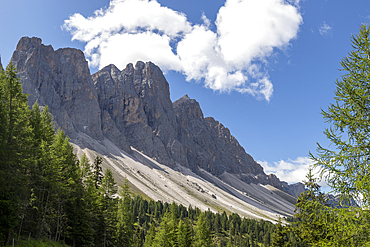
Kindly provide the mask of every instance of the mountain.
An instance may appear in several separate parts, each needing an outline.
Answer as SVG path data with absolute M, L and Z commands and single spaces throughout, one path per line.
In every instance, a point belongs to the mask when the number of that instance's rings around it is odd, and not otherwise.
M 25 93 L 29 94 L 29 105 L 37 101 L 40 106 L 48 105 L 56 127 L 62 128 L 69 137 L 79 157 L 84 152 L 92 159 L 97 155 L 103 156 L 105 169 L 109 167 L 115 172 L 115 177 L 119 182 L 125 176 L 137 192 L 156 200 L 182 203 L 186 206 L 191 205 L 215 211 L 226 210 L 239 213 L 246 216 L 274 220 L 278 215 L 293 215 L 297 187 L 292 188 L 272 174 L 266 175 L 261 167 L 244 149 L 226 127 L 211 117 L 204 117 L 198 102 L 186 95 L 174 102 L 171 102 L 168 83 L 159 67 L 150 62 L 137 62 L 135 66 L 129 64 L 122 71 L 112 64 L 91 75 L 83 52 L 77 49 L 67 48 L 55 50 L 50 46 L 43 45 L 41 39 L 24 37 L 19 42 L 11 59 L 17 69 Z

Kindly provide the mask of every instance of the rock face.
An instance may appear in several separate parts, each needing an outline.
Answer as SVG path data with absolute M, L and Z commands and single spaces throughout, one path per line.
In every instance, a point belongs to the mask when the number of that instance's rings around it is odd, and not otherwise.
M 53 116 L 57 127 L 61 127 L 71 139 L 76 137 L 78 132 L 83 132 L 95 139 L 100 140 L 104 137 L 101 130 L 101 112 L 97 100 L 97 96 L 84 55 L 81 50 L 67 48 L 54 51 L 51 46 L 46 46 L 41 44 L 41 39 L 24 37 L 20 40 L 12 57 L 12 61 L 18 72 L 23 85 L 23 89 L 25 93 L 29 94 L 29 103 L 31 106 L 37 101 L 39 105 L 48 105 Z
M 37 101 L 41 105 L 48 105 L 56 125 L 64 130 L 74 143 L 81 145 L 78 141 L 79 135 L 84 134 L 98 141 L 109 140 L 126 152 L 130 153 L 132 147 L 161 163 L 176 169 L 177 164 L 189 168 L 196 173 L 200 168 L 220 178 L 225 174 L 233 174 L 243 181 L 249 183 L 269 184 L 282 190 L 283 186 L 277 176 L 265 174 L 262 167 L 244 150 L 226 127 L 211 117 L 204 118 L 203 114 L 198 102 L 186 95 L 173 103 L 170 101 L 169 85 L 160 69 L 152 63 L 137 62 L 135 67 L 131 64 L 121 71 L 113 65 L 109 65 L 94 74 L 90 75 L 87 62 L 80 50 L 68 48 L 55 50 L 50 46 L 46 46 L 41 43 L 41 39 L 24 37 L 19 42 L 12 58 L 12 62 L 16 66 L 23 85 L 24 92 L 30 95 L 29 100 L 30 105 Z
M 285 182 L 281 182 L 282 185 L 284 190 L 295 197 L 298 198 L 299 195 L 305 191 L 306 191 L 305 185 L 304 184 L 300 182 L 289 185 L 289 184 Z
M 109 138 L 113 135 L 109 127 L 104 127 L 114 124 L 118 131 L 124 135 L 129 145 L 162 163 L 173 167 L 175 162 L 170 153 L 171 147 L 175 141 L 176 127 L 176 118 L 172 106 L 169 93 L 169 86 L 160 69 L 152 63 L 137 62 L 135 69 L 131 63 L 125 69 L 121 71 L 117 69 L 114 65 L 110 65 L 97 72 L 92 76 L 97 94 L 99 104 L 103 117 L 103 132 Z

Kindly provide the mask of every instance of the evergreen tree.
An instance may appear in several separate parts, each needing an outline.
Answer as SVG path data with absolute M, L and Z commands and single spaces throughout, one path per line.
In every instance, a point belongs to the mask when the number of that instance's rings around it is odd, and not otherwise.
M 279 218 L 279 219 L 274 232 L 272 235 L 271 240 L 271 245 L 275 247 L 288 247 L 292 245 L 287 241 L 287 228 L 282 225 L 281 218 Z
M 101 184 L 102 178 L 103 180 L 102 164 L 102 158 L 100 156 L 96 156 L 96 157 L 93 164 L 93 177 L 96 189 L 98 189 Z
M 116 194 L 118 190 L 116 183 L 114 180 L 113 175 L 110 169 L 107 169 L 102 180 L 101 185 L 99 189 L 100 190 L 99 201 L 99 205 L 101 212 L 102 216 L 101 220 L 101 227 L 102 233 L 101 231 L 102 242 L 103 246 L 113 246 L 114 242 L 113 236 L 115 232 L 117 215 L 116 216 L 117 208 L 117 201 Z
M 204 214 L 201 213 L 198 217 L 198 218 L 195 229 L 194 246 L 197 247 L 206 247 L 210 246 L 211 242 L 211 238 L 208 225 L 207 224 L 205 219 Z
M 184 221 L 180 220 L 179 223 L 178 227 L 178 231 L 177 236 L 178 240 L 177 242 L 179 247 L 187 247 L 192 246 L 192 230 L 190 225 L 189 224 L 188 220 L 185 220 L 185 224 Z
M 332 124 L 324 132 L 334 149 L 325 148 L 318 144 L 317 155 L 310 154 L 311 158 L 316 162 L 315 166 L 322 170 L 320 177 L 325 180 L 335 193 L 341 196 L 341 204 L 345 207 L 332 210 L 331 228 L 328 234 L 332 238 L 327 241 L 332 244 L 349 245 L 353 244 L 360 246 L 370 243 L 370 215 L 369 211 L 370 207 L 370 148 L 370 116 L 369 112 L 370 100 L 370 43 L 369 39 L 370 29 L 369 25 L 363 24 L 360 28 L 359 33 L 351 37 L 353 50 L 341 62 L 341 71 L 345 73 L 341 78 L 336 80 L 335 103 L 329 105 L 328 110 L 322 112 L 325 121 Z M 353 198 L 361 208 L 351 207 L 350 203 Z
M 30 113 L 27 102 L 27 96 L 22 93 L 22 88 L 14 66 L 10 63 L 5 70 L 0 72 L 0 168 L 0 211 L 2 212 L 0 216 L 0 238 L 5 239 L 5 243 L 7 244 L 13 229 L 17 226 L 20 215 L 26 206 L 28 192 L 26 172 L 27 168 L 27 164 L 30 159 L 30 155 L 29 151 L 32 145 L 32 134 L 29 122 Z
M 308 174 L 306 175 L 307 179 L 304 183 L 308 190 L 303 193 L 299 196 L 297 201 L 295 210 L 296 214 L 295 217 L 297 221 L 293 223 L 294 227 L 293 229 L 298 237 L 303 241 L 309 244 L 314 244 L 325 239 L 329 238 L 329 226 L 331 223 L 330 214 L 330 210 L 326 204 L 326 200 L 323 193 L 320 192 L 320 186 L 316 183 L 316 179 L 314 178 L 312 172 L 310 168 Z
M 155 227 L 152 223 L 147 234 L 145 238 L 144 247 L 149 247 L 153 246 L 154 241 L 156 233 L 155 231 Z
M 122 191 L 121 196 L 122 198 L 118 205 L 116 232 L 116 241 L 117 245 L 122 246 L 131 246 L 133 237 L 133 233 L 134 221 L 131 204 L 131 195 L 129 191 L 128 182 L 126 178 L 122 187 Z
M 172 241 L 171 232 L 171 224 L 170 226 L 171 217 L 169 213 L 167 212 L 162 218 L 157 232 L 153 240 L 153 247 L 171 247 L 172 245 L 171 239 Z
M 101 211 L 98 207 L 99 203 L 98 198 L 99 200 L 99 190 L 95 188 L 95 183 L 93 175 L 93 168 L 89 160 L 84 153 L 80 161 L 81 177 L 82 177 L 85 196 L 84 198 L 86 218 L 87 218 L 87 224 L 86 229 L 87 227 L 89 235 L 88 238 L 90 242 L 90 234 L 93 241 L 97 238 L 98 224 L 99 220 L 99 215 L 101 215 Z
M 47 212 L 51 210 L 49 199 L 51 186 L 52 186 L 51 181 L 48 177 L 52 171 L 50 168 L 51 160 L 50 152 L 54 137 L 55 132 L 53 128 L 52 119 L 47 106 L 43 108 L 42 112 L 40 112 L 40 108 L 36 101 L 31 111 L 31 115 L 29 119 L 32 130 L 32 134 L 33 144 L 31 148 L 32 161 L 30 161 L 27 167 L 28 169 L 28 185 L 30 189 L 29 203 L 25 213 L 26 223 L 27 227 L 25 228 L 34 238 L 38 239 L 42 236 L 47 236 L 47 232 L 50 227 L 49 223 L 47 220 Z
M 69 141 L 69 139 L 62 130 L 58 130 L 57 134 L 55 135 L 53 143 L 51 146 L 51 155 L 52 165 L 48 167 L 48 173 L 51 174 L 48 178 L 50 184 L 52 185 L 51 190 L 52 201 L 54 204 L 54 214 L 51 216 L 55 226 L 54 231 L 54 240 L 59 241 L 64 233 L 65 234 L 69 235 L 73 228 L 69 223 L 73 221 L 74 216 L 68 213 L 74 211 L 68 208 L 72 206 L 71 200 L 76 199 L 73 196 L 76 192 L 79 181 L 79 166 L 77 158 L 73 152 L 73 148 Z

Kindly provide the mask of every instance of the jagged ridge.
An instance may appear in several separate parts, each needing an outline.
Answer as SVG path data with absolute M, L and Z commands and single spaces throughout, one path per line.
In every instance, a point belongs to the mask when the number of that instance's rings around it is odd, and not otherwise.
M 121 71 L 113 65 L 109 65 L 94 74 L 90 75 L 87 62 L 82 51 L 70 48 L 59 49 L 55 51 L 52 47 L 43 45 L 41 39 L 24 37 L 19 42 L 12 58 L 12 62 L 16 66 L 23 85 L 24 92 L 30 95 L 28 104 L 32 105 L 37 100 L 40 105 L 48 105 L 57 127 L 61 127 L 71 139 L 71 141 L 81 147 L 93 149 L 90 143 L 78 135 L 82 133 L 98 141 L 109 140 L 118 147 L 129 154 L 132 147 L 161 163 L 173 168 L 179 165 L 186 167 L 197 173 L 202 169 L 222 179 L 227 174 L 232 174 L 242 181 L 248 183 L 268 184 L 283 190 L 283 185 L 275 175 L 266 175 L 261 166 L 244 150 L 226 127 L 211 117 L 204 118 L 203 114 L 198 102 L 186 95 L 173 103 L 170 101 L 169 85 L 159 67 L 150 62 L 137 62 L 135 67 L 131 64 Z

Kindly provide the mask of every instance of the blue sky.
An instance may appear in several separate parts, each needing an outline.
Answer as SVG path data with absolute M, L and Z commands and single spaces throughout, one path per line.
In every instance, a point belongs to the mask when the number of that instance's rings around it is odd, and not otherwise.
M 325 146 L 329 145 L 322 132 L 328 125 L 324 123 L 320 111 L 333 102 L 336 78 L 341 77 L 340 61 L 351 49 L 350 36 L 358 31 L 360 24 L 370 22 L 370 3 L 365 0 L 289 0 L 156 0 L 100 0 L 58 1 L 2 0 L 0 11 L 0 53 L 3 66 L 8 63 L 19 39 L 24 36 L 34 36 L 42 38 L 44 44 L 52 45 L 54 49 L 72 47 L 82 49 L 90 62 L 90 68 L 93 73 L 100 67 L 113 63 L 122 70 L 129 61 L 136 64 L 136 60 L 151 60 L 162 68 L 170 85 L 171 97 L 173 101 L 187 94 L 199 102 L 205 116 L 211 116 L 225 125 L 254 159 L 263 165 L 268 173 L 273 172 L 288 182 L 301 181 L 310 162 L 307 158 L 309 151 L 315 153 L 316 141 Z

